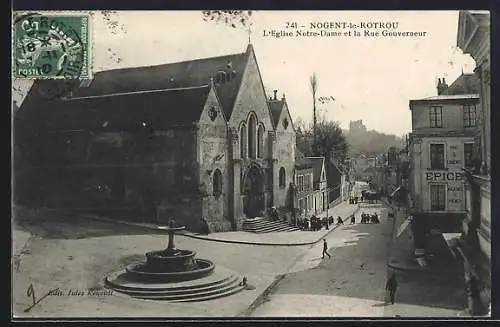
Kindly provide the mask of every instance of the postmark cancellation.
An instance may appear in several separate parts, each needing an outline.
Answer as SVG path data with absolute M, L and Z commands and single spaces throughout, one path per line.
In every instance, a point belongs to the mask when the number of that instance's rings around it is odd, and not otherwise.
M 13 19 L 13 78 L 48 79 L 91 79 L 91 31 L 90 14 L 83 12 L 66 12 L 62 13 L 50 12 L 33 12 L 29 13 L 15 13 Z

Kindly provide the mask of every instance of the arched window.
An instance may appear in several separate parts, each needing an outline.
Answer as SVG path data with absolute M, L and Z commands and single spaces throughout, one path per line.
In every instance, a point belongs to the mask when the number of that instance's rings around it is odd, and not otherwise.
M 259 158 L 263 158 L 264 156 L 264 129 L 263 125 L 259 125 L 257 135 L 257 157 Z
M 241 158 L 245 158 L 247 154 L 247 129 L 245 124 L 243 123 L 240 128 L 240 154 Z
M 222 175 L 220 170 L 218 169 L 216 169 L 213 174 L 213 195 L 217 197 L 221 195 L 222 193 Z
M 255 158 L 256 154 L 256 127 L 257 123 L 255 115 L 252 114 L 249 118 L 248 125 L 248 141 L 249 157 L 251 158 Z
M 286 180 L 285 169 L 284 167 L 281 167 L 279 171 L 279 186 L 280 188 L 284 188 L 286 184 Z

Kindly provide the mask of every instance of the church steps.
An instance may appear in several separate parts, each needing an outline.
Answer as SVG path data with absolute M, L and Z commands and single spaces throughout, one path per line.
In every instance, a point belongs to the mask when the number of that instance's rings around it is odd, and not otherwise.
M 243 229 L 249 232 L 260 233 L 277 232 L 294 231 L 299 230 L 299 229 L 284 222 L 280 221 L 275 221 L 269 220 L 265 218 L 259 218 L 257 219 L 248 220 L 243 223 Z

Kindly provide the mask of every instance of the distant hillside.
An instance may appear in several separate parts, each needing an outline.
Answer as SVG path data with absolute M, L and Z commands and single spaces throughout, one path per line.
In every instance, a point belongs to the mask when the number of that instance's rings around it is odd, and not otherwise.
M 400 148 L 404 145 L 404 139 L 395 135 L 381 133 L 374 130 L 367 130 L 363 124 L 361 119 L 357 121 L 351 121 L 349 130 L 345 130 L 344 134 L 349 145 L 349 152 L 351 156 L 355 156 L 361 153 L 372 155 L 379 154 L 387 151 L 392 146 Z

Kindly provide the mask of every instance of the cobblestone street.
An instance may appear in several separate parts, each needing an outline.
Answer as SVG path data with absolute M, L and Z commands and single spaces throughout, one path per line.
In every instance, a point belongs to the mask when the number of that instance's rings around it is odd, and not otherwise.
M 150 229 L 140 229 L 136 227 L 85 219 L 72 215 L 49 213 L 43 214 L 39 213 L 36 218 L 30 216 L 24 211 L 15 218 L 14 235 L 16 265 L 13 274 L 13 311 L 16 317 L 109 317 L 118 316 L 141 317 L 229 317 L 241 314 L 274 281 L 276 276 L 287 272 L 297 259 L 308 251 L 309 246 L 261 246 L 249 244 L 233 244 L 195 239 L 188 237 L 177 236 L 175 243 L 178 248 L 195 250 L 198 257 L 213 260 L 217 267 L 226 268 L 248 278 L 248 283 L 256 288 L 241 292 L 229 297 L 199 303 L 169 303 L 135 299 L 115 293 L 111 296 L 49 296 L 28 312 L 24 312 L 32 303 L 32 298 L 27 295 L 27 289 L 32 284 L 38 300 L 51 289 L 60 288 L 64 290 L 102 287 L 104 276 L 109 273 L 121 269 L 128 263 L 145 260 L 144 254 L 153 249 L 160 249 L 166 246 L 167 236 Z M 302 241 L 305 232 L 285 232 L 290 240 L 297 238 Z M 309 238 L 317 240 L 325 232 L 310 232 Z M 341 206 L 339 210 L 331 209 L 332 214 L 339 215 L 346 212 L 345 206 Z
M 353 317 L 370 316 L 384 316 L 383 300 L 386 277 L 386 267 L 387 249 L 393 222 L 387 220 L 385 210 L 379 207 L 371 209 L 362 209 L 357 215 L 355 225 L 351 225 L 347 222 L 326 238 L 332 258 L 321 259 L 322 249 L 322 243 L 311 247 L 308 251 L 291 269 L 289 274 L 282 280 L 264 303 L 253 312 L 252 316 L 257 317 L 269 316 L 282 317 L 290 316 L 305 317 L 315 317 L 319 316 L 332 317 L 349 316 Z M 382 224 L 359 224 L 361 212 L 369 213 L 377 211 Z
M 457 317 L 463 309 L 464 304 L 461 300 L 460 271 L 454 276 L 438 276 L 398 271 L 399 289 L 395 305 L 387 305 L 385 301 L 386 297 L 385 286 L 388 270 L 386 266 L 393 225 L 392 219 L 387 219 L 387 209 L 375 208 L 362 208 L 357 217 L 358 223 L 360 213 L 378 211 L 381 218 L 381 225 L 363 224 L 352 225 L 348 223 L 327 237 L 329 248 L 332 258 L 321 259 L 322 243 L 312 247 L 292 267 L 289 274 L 275 287 L 267 299 L 251 314 L 255 317 L 315 317 L 319 316 L 336 317 Z
M 144 260 L 144 252 L 165 247 L 166 237 L 151 230 L 142 231 L 134 227 L 64 216 L 56 217 L 51 214 L 44 216 L 36 223 L 30 219 L 17 221 L 14 234 L 16 247 L 13 286 L 14 314 L 19 317 L 107 317 L 116 316 L 141 317 L 226 317 L 247 315 L 257 317 L 325 316 L 330 317 L 406 317 L 417 316 L 455 317 L 463 310 L 460 273 L 444 276 L 398 271 L 399 289 L 396 305 L 385 305 L 385 285 L 388 269 L 386 264 L 394 221 L 387 218 L 387 209 L 381 205 L 362 206 L 356 216 L 356 225 L 346 222 L 326 236 L 332 258 L 321 259 L 322 243 L 300 246 L 285 246 L 234 244 L 177 236 L 176 243 L 177 247 L 195 250 L 198 257 L 212 259 L 217 267 L 226 268 L 248 278 L 248 283 L 255 287 L 229 297 L 198 303 L 169 303 L 134 299 L 115 293 L 110 296 L 49 296 L 28 312 L 23 312 L 32 302 L 32 298 L 27 296 L 28 285 L 33 285 L 37 299 L 56 287 L 66 290 L 102 287 L 103 277 L 131 262 Z M 359 224 L 361 212 L 378 212 L 382 224 Z M 271 291 L 270 295 L 261 301 L 261 295 L 277 277 L 284 274 L 284 278 Z M 332 209 L 332 215 L 347 213 L 346 205 L 340 205 L 338 210 Z M 288 232 L 289 238 L 303 239 L 303 232 Z M 320 239 L 324 231 L 310 233 Z M 258 305 L 253 311 L 247 308 L 254 302 Z

